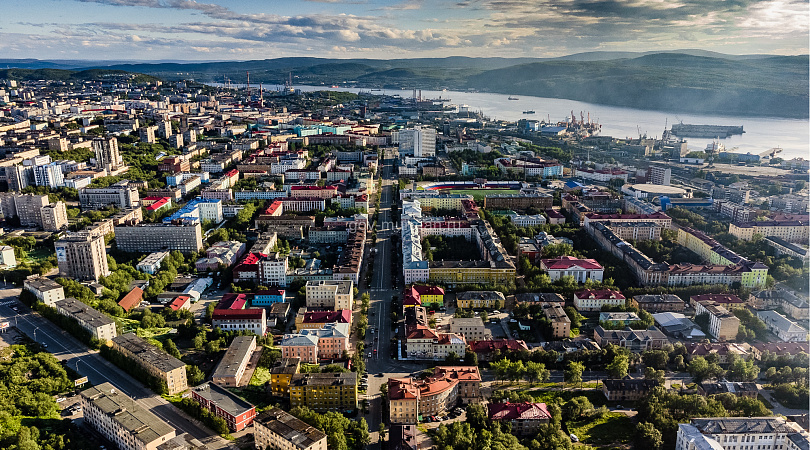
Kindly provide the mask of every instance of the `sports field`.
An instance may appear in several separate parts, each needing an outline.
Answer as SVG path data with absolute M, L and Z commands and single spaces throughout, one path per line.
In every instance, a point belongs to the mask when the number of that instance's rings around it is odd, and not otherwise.
M 458 190 L 454 189 L 445 189 L 441 191 L 454 194 L 463 194 L 472 195 L 476 201 L 481 200 L 487 195 L 504 194 L 518 194 L 520 191 L 516 189 L 462 189 Z

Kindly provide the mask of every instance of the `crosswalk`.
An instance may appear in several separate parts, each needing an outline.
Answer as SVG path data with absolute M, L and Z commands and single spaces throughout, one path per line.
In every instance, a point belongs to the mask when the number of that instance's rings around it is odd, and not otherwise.
M 0 306 L 8 306 L 16 304 L 17 302 L 13 300 L 9 300 L 11 301 L 0 302 Z

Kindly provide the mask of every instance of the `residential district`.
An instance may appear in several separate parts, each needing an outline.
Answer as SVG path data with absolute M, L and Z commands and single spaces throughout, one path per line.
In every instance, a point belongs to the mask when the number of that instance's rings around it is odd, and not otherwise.
M 18 449 L 362 449 L 552 449 L 589 448 L 779 450 L 808 449 L 808 160 L 781 160 L 778 149 L 743 155 L 716 142 L 703 151 L 690 150 L 685 139 L 666 129 L 662 138 L 622 139 L 599 135 L 599 125 L 574 113 L 562 120 L 495 121 L 443 100 L 326 91 L 266 90 L 261 85 L 230 89 L 116 73 L 89 80 L 2 80 L 0 92 L 0 183 L 2 294 L 0 301 L 0 447 Z

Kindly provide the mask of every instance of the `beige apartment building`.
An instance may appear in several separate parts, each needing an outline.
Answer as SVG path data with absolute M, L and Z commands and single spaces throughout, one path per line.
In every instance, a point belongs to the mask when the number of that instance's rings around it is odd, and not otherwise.
M 486 329 L 481 318 L 479 317 L 474 317 L 472 318 L 451 318 L 449 324 L 450 333 L 462 335 L 466 341 L 474 341 L 489 340 L 493 337 L 490 331 Z
M 108 264 L 104 237 L 83 232 L 69 234 L 55 242 L 55 250 L 60 276 L 81 281 L 98 281 L 100 277 L 110 275 Z
M 68 220 L 65 203 L 60 201 L 55 203 L 44 206 L 41 209 L 42 228 L 46 231 L 59 231 L 68 227 Z
M 735 340 L 737 335 L 740 323 L 739 319 L 732 313 L 728 311 L 725 307 L 713 301 L 707 300 L 695 302 L 695 315 L 708 314 L 710 319 L 709 326 L 709 333 L 718 340 Z
M 254 437 L 256 449 L 263 450 L 327 450 L 327 436 L 320 430 L 311 426 L 292 415 L 278 408 L 273 408 L 258 415 L 254 421 Z
M 552 337 L 556 339 L 564 339 L 570 337 L 571 321 L 560 304 L 556 303 L 540 303 L 545 316 L 551 323 Z
M 200 223 L 192 224 L 159 224 L 140 224 L 133 226 L 115 226 L 116 244 L 120 250 L 128 252 L 154 252 L 166 250 L 177 250 L 186 254 L 201 250 L 203 246 L 201 227 Z
M 151 345 L 133 333 L 128 333 L 112 339 L 112 348 L 121 353 L 143 368 L 152 375 L 165 381 L 170 395 L 182 392 L 188 389 L 186 374 L 186 364 Z
M 411 378 L 389 378 L 388 383 L 388 392 L 390 424 L 417 424 L 420 416 L 435 415 L 451 409 L 459 403 L 463 404 L 478 403 L 482 401 L 480 390 L 481 377 L 477 366 L 440 366 L 435 368 L 432 376 L 422 380 Z
M 357 372 L 347 373 L 317 373 L 297 374 L 293 375 L 290 384 L 290 403 L 291 407 L 300 406 L 305 406 L 317 412 L 336 411 L 350 411 L 357 408 Z
M 80 399 L 85 422 L 106 438 L 112 442 L 121 450 L 156 450 L 158 446 L 175 437 L 176 433 L 175 429 L 141 406 L 110 383 L 106 382 L 80 392 Z
M 50 204 L 48 196 L 44 195 L 24 194 L 24 195 L 14 195 L 14 202 L 16 209 L 16 213 L 19 218 L 22 227 L 42 227 L 42 208 Z
M 65 299 L 64 289 L 62 285 L 50 279 L 39 276 L 29 276 L 24 282 L 23 288 L 35 295 L 37 299 L 49 306 L 54 307 L 56 302 Z
M 248 363 L 256 348 L 256 336 L 237 336 L 232 342 L 225 354 L 217 366 L 212 376 L 213 382 L 228 387 L 236 387 L 245 384 L 248 380 L 243 380 L 244 373 Z
M 328 308 L 332 310 L 352 310 L 354 297 L 353 288 L 353 282 L 350 280 L 320 280 L 316 281 L 308 281 L 306 284 L 306 306 L 309 308 Z
M 69 298 L 55 302 L 54 306 L 59 313 L 75 320 L 95 338 L 105 342 L 117 336 L 116 324 L 110 317 L 98 311 L 86 304 L 74 298 Z

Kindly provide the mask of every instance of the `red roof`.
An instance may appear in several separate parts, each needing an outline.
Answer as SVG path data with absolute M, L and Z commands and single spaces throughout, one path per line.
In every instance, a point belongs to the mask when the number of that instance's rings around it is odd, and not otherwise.
M 265 214 L 273 214 L 283 205 L 281 201 L 275 200 L 277 201 L 273 201 L 271 205 L 265 210 Z
M 581 259 L 568 256 L 562 256 L 562 257 L 551 259 L 542 259 L 541 262 L 546 268 L 553 270 L 565 270 L 577 266 L 587 270 L 598 270 L 604 268 L 594 259 Z
M 407 334 L 406 339 L 438 339 L 438 334 L 433 330 L 426 326 L 422 325 L 417 325 Z
M 216 306 L 216 310 L 239 310 L 244 309 L 247 301 L 247 294 L 236 294 L 230 293 L 222 296 L 221 300 L 220 300 Z
M 421 295 L 445 295 L 445 292 L 443 288 L 436 286 L 417 285 L 412 288 Z
M 170 198 L 166 197 L 163 197 L 156 201 L 145 208 L 148 211 L 154 211 L 164 206 L 168 203 L 170 202 Z M 143 199 L 146 200 L 148 199 Z
M 261 258 L 265 257 L 266 255 L 262 253 L 256 252 L 251 252 L 246 255 L 244 259 L 240 262 L 240 265 L 250 265 L 257 264 Z
M 215 309 L 212 315 L 212 320 L 242 319 L 262 319 L 265 315 L 265 310 L 262 308 L 250 308 L 246 309 L 240 309 L 236 310 L 226 309 Z
M 176 311 L 180 309 L 190 300 L 190 296 L 185 295 L 181 295 L 176 298 L 169 305 L 169 306 L 172 310 Z
M 130 312 L 131 309 L 139 305 L 143 298 L 143 290 L 138 287 L 134 287 L 131 291 L 124 296 L 118 303 L 126 312 Z
M 337 190 L 337 186 L 326 186 L 322 187 L 318 186 L 293 186 L 292 185 L 291 190 Z
M 529 402 L 517 403 L 490 403 L 488 406 L 490 420 L 550 420 L 551 416 L 545 403 L 533 403 Z
M 233 169 L 224 174 L 227 177 L 238 176 L 239 172 L 237 169 Z
M 548 209 L 544 211 L 547 213 L 546 214 L 551 218 L 564 218 L 565 216 L 557 211 L 552 209 Z

